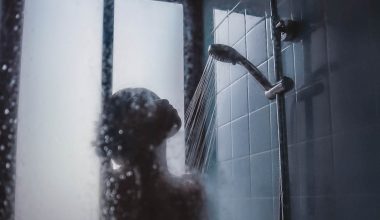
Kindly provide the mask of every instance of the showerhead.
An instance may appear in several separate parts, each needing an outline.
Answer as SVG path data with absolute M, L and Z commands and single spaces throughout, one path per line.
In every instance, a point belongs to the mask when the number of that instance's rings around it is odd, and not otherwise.
M 222 62 L 231 63 L 235 65 L 237 63 L 245 59 L 240 53 L 233 48 L 229 46 L 221 44 L 211 44 L 209 47 L 208 51 L 209 55 L 213 57 L 215 59 Z
M 211 44 L 209 47 L 208 51 L 210 56 L 219 61 L 229 63 L 235 64 L 239 64 L 246 68 L 251 75 L 259 82 L 265 91 L 267 91 L 271 90 L 273 86 L 272 85 L 268 80 L 255 65 L 254 65 L 237 51 L 233 48 L 229 46 L 221 44 Z

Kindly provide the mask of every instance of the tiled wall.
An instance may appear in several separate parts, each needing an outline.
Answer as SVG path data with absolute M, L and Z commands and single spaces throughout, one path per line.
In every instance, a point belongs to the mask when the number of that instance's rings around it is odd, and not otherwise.
M 263 219 L 273 219 L 275 202 L 275 182 L 273 177 L 272 164 L 277 158 L 276 142 L 272 144 L 272 139 L 271 128 L 274 115 L 275 106 L 266 99 L 262 90 L 251 75 L 247 74 L 246 70 L 242 67 L 216 62 L 217 97 L 218 157 L 219 209 L 219 219 L 250 219 L 254 216 Z M 267 39 L 267 26 L 269 22 L 263 17 L 246 16 L 244 11 L 239 13 L 232 13 L 225 19 L 228 11 L 214 10 L 215 25 L 219 25 L 215 33 L 215 42 L 232 46 L 257 66 L 268 77 L 268 70 L 274 71 L 270 66 Z
M 292 216 L 292 220 L 311 219 L 325 220 L 332 219 L 380 219 L 380 62 L 378 62 L 380 45 L 379 16 L 376 12 L 380 8 L 378 2 L 373 0 L 356 1 L 322 0 L 307 1 L 303 0 L 278 0 L 279 12 L 282 18 L 292 18 L 303 22 L 303 29 L 297 42 L 283 43 L 282 53 L 284 74 L 295 80 L 295 89 L 286 95 L 286 106 L 289 152 L 290 185 Z M 218 203 L 218 219 L 239 220 L 251 219 L 266 220 L 278 219 L 278 146 L 277 139 L 276 104 L 267 100 L 255 80 L 243 68 L 218 62 L 216 66 L 217 96 L 217 119 L 218 141 L 217 149 Z M 231 45 L 244 55 L 274 82 L 274 76 L 268 7 L 266 7 L 266 16 L 254 16 L 242 9 L 250 9 L 248 4 L 227 16 L 227 10 L 214 10 L 214 42 Z

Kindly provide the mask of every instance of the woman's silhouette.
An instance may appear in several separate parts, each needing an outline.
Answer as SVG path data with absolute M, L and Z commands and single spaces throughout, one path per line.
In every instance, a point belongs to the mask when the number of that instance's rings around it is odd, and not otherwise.
M 113 171 L 109 181 L 110 189 L 107 189 L 108 197 L 112 197 L 112 203 L 109 211 L 114 219 L 143 220 L 202 220 L 206 218 L 204 207 L 204 191 L 199 179 L 192 175 L 185 175 L 181 177 L 172 176 L 168 171 L 166 160 L 166 139 L 175 134 L 181 126 L 181 121 L 176 110 L 169 103 L 166 99 L 161 99 L 154 93 L 149 90 L 141 88 L 132 88 L 119 91 L 110 98 L 106 105 L 104 117 L 104 125 L 101 129 L 101 148 L 106 155 L 122 167 Z

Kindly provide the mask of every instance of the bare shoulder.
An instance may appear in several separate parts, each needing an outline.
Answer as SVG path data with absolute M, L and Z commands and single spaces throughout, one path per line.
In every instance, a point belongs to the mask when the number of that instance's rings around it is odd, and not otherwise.
M 206 198 L 206 196 L 205 189 L 199 176 L 194 174 L 186 174 L 179 177 L 174 177 L 173 181 L 172 183 L 175 189 L 176 195 L 177 198 L 182 201 L 186 201 L 187 206 L 190 206 L 194 208 L 199 208 L 203 206 L 205 202 Z
M 204 189 L 203 185 L 199 176 L 194 174 L 186 174 L 181 177 L 181 186 L 183 187 L 184 191 L 184 193 L 195 194 L 199 194 L 199 195 L 203 194 Z

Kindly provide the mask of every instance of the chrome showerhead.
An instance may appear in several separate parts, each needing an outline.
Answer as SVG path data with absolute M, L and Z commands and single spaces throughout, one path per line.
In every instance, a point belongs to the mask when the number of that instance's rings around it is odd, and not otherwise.
M 213 57 L 215 59 L 222 62 L 231 63 L 235 65 L 237 63 L 245 59 L 240 53 L 233 48 L 229 46 L 221 44 L 211 44 L 209 47 L 208 51 L 209 55 Z
M 263 88 L 265 92 L 266 97 L 269 99 L 274 99 L 278 93 L 290 90 L 293 86 L 292 80 L 284 76 L 283 79 L 274 85 L 272 85 L 267 78 L 263 75 L 259 69 L 232 47 L 226 45 L 220 44 L 210 44 L 208 51 L 209 55 L 218 61 L 235 64 L 239 64 L 246 68 L 251 75 L 256 79 Z

